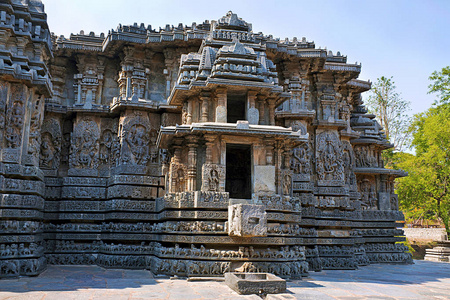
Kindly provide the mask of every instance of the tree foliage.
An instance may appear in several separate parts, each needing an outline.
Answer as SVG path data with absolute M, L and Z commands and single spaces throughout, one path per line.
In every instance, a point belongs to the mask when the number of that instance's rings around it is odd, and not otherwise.
M 410 119 L 408 113 L 410 110 L 410 102 L 402 99 L 397 91 L 393 77 L 389 78 L 382 76 L 373 85 L 369 96 L 366 102 L 369 112 L 375 115 L 377 120 L 384 129 L 387 139 L 394 144 L 394 150 L 401 151 L 408 147 L 410 135 L 408 129 L 410 123 Z
M 436 102 L 436 104 L 442 104 L 450 102 L 450 66 L 446 66 L 440 71 L 434 71 L 429 78 L 433 83 L 429 85 L 429 93 L 436 93 L 439 95 L 439 99 Z
M 398 179 L 397 190 L 402 210 L 406 213 L 407 217 L 418 218 L 435 218 L 443 222 L 449 235 L 450 202 L 450 103 L 445 103 L 440 105 L 434 106 L 425 112 L 415 115 L 411 128 L 413 138 L 412 143 L 416 151 L 416 155 L 405 153 L 396 153 L 394 161 L 395 167 L 406 171 L 410 174 L 406 177 Z

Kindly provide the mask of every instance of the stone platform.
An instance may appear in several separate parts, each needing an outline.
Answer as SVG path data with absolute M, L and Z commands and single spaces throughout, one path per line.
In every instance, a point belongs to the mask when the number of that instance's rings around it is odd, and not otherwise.
M 205 299 L 262 299 L 255 295 L 239 295 L 228 287 L 223 282 L 211 281 L 188 281 L 184 279 L 174 279 L 153 277 L 150 272 L 137 270 L 108 270 L 95 266 L 49 266 L 47 270 L 37 277 L 15 279 L 11 280 L 0 280 L 0 299 L 43 299 L 48 300 L 55 299 L 76 300 L 91 299 Z M 450 264 L 424 261 L 415 261 L 415 265 L 372 265 L 355 270 L 328 270 L 320 272 L 311 272 L 310 276 L 300 281 L 291 281 L 287 283 L 287 293 L 275 295 L 268 295 L 266 299 L 450 299 Z
M 449 239 L 444 241 L 438 241 L 437 246 L 431 249 L 427 249 L 426 252 L 426 256 L 425 254 L 424 260 L 430 261 L 441 262 L 450 262 L 450 243 Z

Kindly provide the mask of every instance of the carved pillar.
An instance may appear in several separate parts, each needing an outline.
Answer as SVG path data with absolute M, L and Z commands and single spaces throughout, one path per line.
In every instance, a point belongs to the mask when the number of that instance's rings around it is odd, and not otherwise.
M 247 111 L 247 119 L 250 125 L 251 124 L 257 125 L 259 120 L 259 112 L 257 108 L 256 110 L 256 96 L 257 92 L 255 91 L 248 91 L 247 98 L 247 106 L 248 104 Z
M 44 112 L 44 97 L 41 95 L 36 95 L 31 97 L 30 108 L 31 113 L 30 120 L 30 129 L 28 133 L 28 157 L 26 157 L 25 161 L 36 166 L 39 166 L 39 154 L 41 142 L 41 125 L 43 120 Z
M 173 147 L 174 154 L 171 161 L 169 178 L 170 186 L 169 193 L 172 193 L 185 191 L 186 187 L 185 186 L 185 178 L 186 174 L 183 172 L 186 171 L 182 168 L 181 157 L 181 146 L 178 140 L 173 142 L 177 143 Z
M 276 125 L 275 124 L 275 99 L 271 98 L 269 100 L 268 98 L 269 114 L 269 124 L 272 126 Z
M 192 125 L 192 120 L 193 104 L 193 100 L 191 99 L 190 98 L 187 102 L 187 111 L 186 124 L 190 125 L 191 123 Z
M 172 83 L 176 81 L 176 76 L 178 72 L 179 58 L 180 56 L 174 48 L 167 48 L 163 51 L 164 53 L 166 70 L 165 68 L 163 72 L 166 78 L 166 97 L 169 97 L 171 91 Z
M 293 112 L 298 112 L 301 107 L 301 90 L 300 81 L 299 77 L 295 76 L 293 76 L 289 83 L 288 87 L 291 94 L 290 105 L 290 111 Z
M 292 149 L 289 145 L 285 145 L 284 149 L 284 155 L 283 168 L 286 169 L 290 169 L 291 153 Z
M 265 164 L 268 165 L 273 165 L 274 163 L 274 143 L 272 139 L 266 139 L 264 140 L 266 155 L 266 160 Z
M 280 141 L 276 141 L 275 146 L 275 151 L 274 149 L 275 155 L 275 162 L 276 175 L 275 173 L 276 179 L 276 184 L 277 192 L 278 194 L 282 194 L 282 171 L 281 173 L 282 165 L 282 142 Z
M 197 167 L 196 169 L 197 161 L 197 156 L 198 138 L 194 136 L 189 136 L 188 138 L 187 136 L 188 156 L 188 165 L 187 186 L 187 190 L 190 191 L 195 191 L 196 189 L 196 183 Z
M 259 125 L 265 125 L 265 119 L 264 121 L 265 115 L 265 110 L 264 112 L 265 106 L 265 102 L 264 104 L 265 98 L 265 97 L 261 95 L 258 96 L 259 112 Z
M 153 66 L 152 61 L 153 56 L 156 53 L 148 49 L 145 49 L 144 54 L 143 67 L 145 70 L 144 92 L 143 97 L 144 99 L 149 100 L 150 98 L 150 90 L 149 92 L 150 86 L 150 81 L 149 79 L 151 70 Z
M 82 88 L 81 84 L 78 84 L 77 89 L 77 97 L 76 104 L 81 104 L 82 102 L 82 98 L 81 100 L 82 94 Z M 75 76 L 74 74 L 74 79 L 76 80 L 80 79 L 78 77 L 79 74 L 76 74 Z
M 134 63 L 134 59 L 135 47 L 128 47 L 123 48 L 124 57 L 121 63 L 122 70 L 119 74 L 119 78 L 118 80 L 120 92 L 120 96 L 123 98 L 132 98 L 132 79 L 131 79 L 134 67 L 133 68 Z
M 216 90 L 217 96 L 218 102 L 217 100 L 216 115 L 215 122 L 226 123 L 227 121 L 227 92 L 226 88 L 217 88 Z
M 200 95 L 201 105 L 201 122 L 208 122 L 208 115 L 209 105 L 210 93 L 202 93 L 201 97 Z
M 212 164 L 213 162 L 212 152 L 212 148 L 214 144 L 216 137 L 212 135 L 205 135 L 204 137 L 206 141 L 206 158 L 205 163 L 208 164 Z
M 97 78 L 98 76 L 98 84 L 99 82 L 97 96 L 95 103 L 99 105 L 101 104 L 102 92 L 103 87 L 104 71 L 105 67 L 104 64 L 105 58 L 101 57 L 98 58 L 99 62 L 98 67 L 97 66 L 98 73 Z
M 283 160 L 282 180 L 282 194 L 288 196 L 292 195 L 292 170 L 290 169 L 291 153 L 292 148 L 288 145 L 285 144 L 285 146 L 283 150 L 283 156 L 284 162 Z
M 308 109 L 306 99 L 306 93 L 307 85 L 302 82 L 302 86 L 301 99 L 301 109 Z
M 182 121 L 182 125 L 188 124 L 187 123 L 188 106 L 187 100 L 183 102 L 181 119 Z

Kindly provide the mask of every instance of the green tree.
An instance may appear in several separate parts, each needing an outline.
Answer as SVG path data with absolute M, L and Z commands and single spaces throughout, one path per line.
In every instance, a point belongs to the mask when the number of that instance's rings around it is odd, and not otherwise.
M 447 233 L 450 233 L 449 227 L 450 209 L 450 103 L 433 107 L 423 113 L 416 115 L 411 127 L 413 136 L 412 145 L 415 147 L 416 155 L 404 153 L 397 153 L 396 158 L 395 167 L 402 169 L 408 172 L 408 176 L 403 178 L 398 179 L 397 190 L 399 197 L 401 207 L 408 217 L 416 218 L 430 214 L 444 223 Z
M 408 147 L 409 143 L 410 132 L 408 130 L 410 122 L 410 118 L 408 114 L 410 110 L 410 102 L 402 99 L 397 91 L 393 77 L 389 78 L 382 76 L 373 85 L 369 96 L 366 102 L 369 112 L 375 115 L 377 120 L 385 131 L 386 137 L 394 146 L 394 150 L 400 151 L 404 150 Z M 389 157 L 392 153 L 385 154 Z
M 435 93 L 439 94 L 439 98 L 436 102 L 436 104 L 442 104 L 450 102 L 450 66 L 446 66 L 440 71 L 434 71 L 429 78 L 433 83 L 429 85 L 429 93 Z
M 410 130 L 413 138 L 412 145 L 415 149 L 415 155 L 397 152 L 393 160 L 394 167 L 403 169 L 410 174 L 406 177 L 398 179 L 397 191 L 402 209 L 408 217 L 416 218 L 420 216 L 431 219 L 436 218 L 444 223 L 447 232 L 450 236 L 449 222 L 450 218 L 450 104 L 450 67 L 446 66 L 440 72 L 434 71 L 429 78 L 432 82 L 429 86 L 429 93 L 438 93 L 438 98 L 431 108 L 425 112 L 415 115 Z

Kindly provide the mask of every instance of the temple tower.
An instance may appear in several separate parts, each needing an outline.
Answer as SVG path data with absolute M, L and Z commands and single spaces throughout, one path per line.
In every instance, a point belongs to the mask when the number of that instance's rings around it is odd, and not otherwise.
M 173 222 L 180 218 L 187 218 L 196 223 L 213 224 L 215 237 L 211 239 L 195 229 L 190 232 L 191 248 L 201 247 L 210 253 L 221 252 L 216 258 L 221 264 L 222 270 L 251 270 L 268 271 L 287 276 L 300 276 L 309 270 L 305 261 L 304 248 L 299 246 L 294 232 L 280 239 L 276 233 L 281 227 L 294 228 L 300 220 L 300 200 L 292 196 L 292 173 L 290 167 L 291 152 L 294 147 L 308 142 L 308 134 L 275 125 L 275 109 L 290 97 L 278 83 L 278 78 L 275 66 L 266 56 L 265 46 L 255 40 L 251 26 L 231 12 L 211 25 L 209 36 L 196 53 L 181 55 L 178 80 L 168 100 L 168 104 L 178 106 L 182 111 L 181 125 L 162 127 L 158 139 L 158 146 L 169 150 L 170 163 L 166 177 L 166 196 L 158 201 L 158 207 L 164 215 L 163 221 Z M 209 265 L 208 261 L 194 261 L 190 264 Z M 156 266 L 160 266 L 169 260 L 157 260 Z M 291 263 L 288 271 L 282 261 Z M 275 251 L 280 259 L 276 259 L 271 253 Z M 158 273 L 164 270 L 154 269 Z

